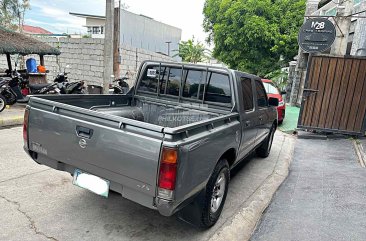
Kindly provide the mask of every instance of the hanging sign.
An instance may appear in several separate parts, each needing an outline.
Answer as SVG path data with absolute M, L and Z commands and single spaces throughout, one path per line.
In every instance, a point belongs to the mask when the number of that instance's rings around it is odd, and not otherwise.
M 323 52 L 331 47 L 334 42 L 336 35 L 336 29 L 334 25 L 330 20 L 323 18 L 309 18 L 303 25 L 300 30 L 298 37 L 298 43 L 301 49 L 302 49 L 306 52 L 311 53 Z

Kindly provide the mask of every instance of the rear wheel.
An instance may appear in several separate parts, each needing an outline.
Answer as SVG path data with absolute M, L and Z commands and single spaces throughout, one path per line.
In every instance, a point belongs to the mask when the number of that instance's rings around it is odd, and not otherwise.
M 216 223 L 220 216 L 225 202 L 228 190 L 228 186 L 230 179 L 230 175 L 228 162 L 222 158 L 216 166 L 208 182 L 204 191 L 197 197 L 193 203 L 185 208 L 180 214 L 180 218 L 197 226 L 206 229 L 212 227 Z
M 256 150 L 257 155 L 260 157 L 265 158 L 269 156 L 271 149 L 275 132 L 276 130 L 276 126 L 274 125 L 271 126 L 270 132 L 266 139 L 263 142 Z
M 5 109 L 6 105 L 6 101 L 5 97 L 0 94 L 0 112 L 1 112 Z

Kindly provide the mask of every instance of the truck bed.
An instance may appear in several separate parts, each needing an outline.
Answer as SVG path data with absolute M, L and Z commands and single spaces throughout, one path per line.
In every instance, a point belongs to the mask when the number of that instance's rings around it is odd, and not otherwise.
M 104 114 L 110 116 L 110 115 L 134 120 L 162 127 L 175 128 L 215 118 L 230 113 L 224 112 L 215 112 L 199 105 L 185 105 L 184 103 L 177 105 L 177 103 L 171 103 L 168 101 L 162 101 L 150 100 L 145 98 L 122 96 L 108 95 L 96 96 L 86 95 L 76 98 L 73 96 L 64 96 L 61 98 L 57 96 L 37 96 L 38 98 L 68 105 L 71 107 L 77 107 Z

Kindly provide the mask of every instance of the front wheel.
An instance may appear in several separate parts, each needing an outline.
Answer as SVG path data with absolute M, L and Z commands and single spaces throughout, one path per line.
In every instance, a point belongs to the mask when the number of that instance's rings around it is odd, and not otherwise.
M 275 132 L 276 130 L 276 126 L 274 125 L 271 126 L 270 132 L 266 139 L 263 142 L 256 150 L 257 155 L 260 157 L 265 158 L 269 156 L 271 149 Z
M 5 109 L 6 105 L 6 100 L 4 96 L 0 94 L 0 112 L 1 112 Z

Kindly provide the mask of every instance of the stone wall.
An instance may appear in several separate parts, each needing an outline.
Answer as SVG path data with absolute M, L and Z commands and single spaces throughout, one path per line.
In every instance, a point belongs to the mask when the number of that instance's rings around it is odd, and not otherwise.
M 40 40 L 60 49 L 62 54 L 59 56 L 45 56 L 45 63 L 46 67 L 50 72 L 47 78 L 51 83 L 57 74 L 58 73 L 63 71 L 68 64 L 69 68 L 65 70 L 69 73 L 69 81 L 77 81 L 84 80 L 89 85 L 95 85 L 102 86 L 104 45 L 104 39 L 94 39 L 88 38 L 82 39 L 60 38 L 62 39 L 50 38 L 40 38 Z M 141 49 L 123 45 L 120 49 L 121 58 L 120 71 L 120 75 L 123 76 L 127 75 L 129 84 L 132 85 L 141 62 L 145 60 L 168 61 L 174 61 L 173 59 L 167 56 Z M 6 69 L 7 67 L 6 57 L 4 55 L 0 55 L 0 69 Z M 34 57 L 39 65 L 39 56 L 27 56 L 25 58 Z M 13 55 L 11 59 L 15 59 Z

